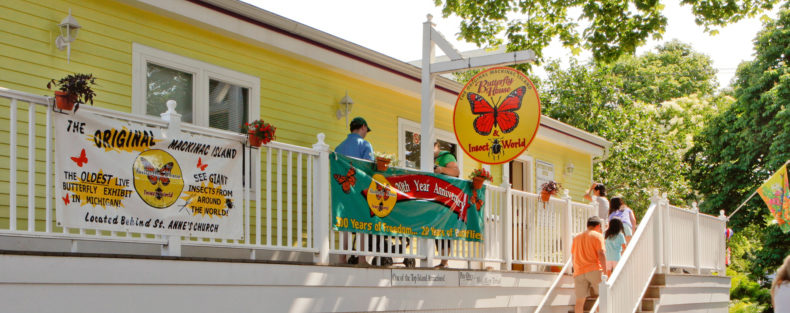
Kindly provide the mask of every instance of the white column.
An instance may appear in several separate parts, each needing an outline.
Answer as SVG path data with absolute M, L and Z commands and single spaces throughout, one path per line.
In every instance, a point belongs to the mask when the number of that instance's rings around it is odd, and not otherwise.
M 503 249 L 504 253 L 505 267 L 503 270 L 510 271 L 512 267 L 513 251 L 513 217 L 512 208 L 513 202 L 512 187 L 509 181 L 503 179 L 502 185 L 505 190 L 504 202 L 505 202 L 504 212 L 500 213 L 502 215 L 503 231 L 504 231 L 503 238 Z
M 325 136 L 323 132 L 317 135 L 318 142 L 313 145 L 313 149 L 319 152 L 319 156 L 314 165 L 314 188 L 315 192 L 313 210 L 314 229 L 313 233 L 314 247 L 318 248 L 319 252 L 314 257 L 314 263 L 324 265 L 329 264 L 329 220 L 331 207 L 330 202 L 329 176 L 330 172 L 329 163 L 329 157 L 330 147 L 324 142 Z
M 725 264 L 725 260 L 727 257 L 727 240 L 725 234 L 725 238 L 722 245 L 720 245 L 722 253 L 719 257 L 721 264 L 718 271 L 719 276 L 726 276 L 726 271 L 727 265 Z M 723 225 L 724 231 L 725 233 L 727 230 L 727 217 L 724 210 L 720 210 L 719 219 Z
M 427 21 L 423 23 L 423 46 L 422 61 L 421 84 L 421 157 L 420 155 L 421 166 L 420 170 L 426 172 L 433 172 L 433 140 L 434 116 L 435 108 L 434 104 L 435 92 L 435 75 L 430 73 L 430 65 L 433 60 L 434 54 L 434 44 L 431 37 L 431 32 L 433 25 L 431 21 L 432 16 L 428 14 Z M 421 263 L 421 267 L 432 267 L 435 247 L 435 240 L 420 239 L 426 258 L 424 263 Z
M 566 201 L 566 205 L 561 213 L 561 235 L 563 255 L 563 264 L 569 260 L 571 256 L 572 225 L 572 200 L 568 189 L 564 189 L 564 194 L 562 199 Z
M 159 114 L 163 121 L 168 121 L 168 127 L 162 130 L 164 137 L 171 138 L 179 135 L 181 131 L 180 129 L 181 115 L 175 111 L 177 104 L 176 100 L 168 100 L 165 105 L 169 108 L 166 112 Z M 163 237 L 167 240 L 167 243 L 161 247 L 161 255 L 166 256 L 181 256 L 181 236 L 171 235 L 167 235 Z
M 664 257 L 664 238 L 663 238 L 665 231 L 663 228 L 663 211 L 664 213 L 663 206 L 659 204 L 661 199 L 658 195 L 658 190 L 654 189 L 653 192 L 653 196 L 650 198 L 651 204 L 654 208 L 654 214 L 657 222 L 654 231 L 653 235 L 656 241 L 655 250 L 656 264 L 658 273 L 663 273 Z
M 700 214 L 699 209 L 695 202 L 692 208 L 694 212 L 694 239 L 693 246 L 694 259 L 695 273 L 699 275 L 701 272 L 701 260 L 700 249 L 701 245 L 700 230 Z

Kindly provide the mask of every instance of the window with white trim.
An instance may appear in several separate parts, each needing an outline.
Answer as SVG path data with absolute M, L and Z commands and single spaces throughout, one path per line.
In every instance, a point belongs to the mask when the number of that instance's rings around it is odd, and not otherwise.
M 169 100 L 175 100 L 177 104 L 176 111 L 182 115 L 182 122 L 237 132 L 241 132 L 241 128 L 244 123 L 259 118 L 260 78 L 231 70 L 208 63 L 134 43 L 133 48 L 133 86 L 132 91 L 133 113 L 158 116 L 167 110 L 165 103 Z
M 407 168 L 420 170 L 421 138 L 420 134 L 421 130 L 421 125 L 416 122 L 402 118 L 398 118 L 398 141 L 399 151 L 398 158 L 403 161 L 400 165 Z M 439 141 L 440 149 L 451 153 L 456 157 L 460 172 L 463 173 L 463 153 L 458 145 L 454 134 L 440 129 L 434 128 L 434 140 Z

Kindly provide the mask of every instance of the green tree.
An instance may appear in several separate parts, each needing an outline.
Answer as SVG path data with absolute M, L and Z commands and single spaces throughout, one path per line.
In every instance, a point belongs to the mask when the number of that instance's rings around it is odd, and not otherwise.
M 712 95 L 718 85 L 715 79 L 716 70 L 712 67 L 712 60 L 707 55 L 694 51 L 690 45 L 679 41 L 675 39 L 657 47 L 654 51 L 649 51 L 637 57 L 628 55 L 621 57 L 618 61 L 611 65 L 611 72 L 624 79 L 623 92 L 646 103 L 659 104 L 665 101 L 694 94 L 703 95 Z
M 736 101 L 718 116 L 712 119 L 695 138 L 695 145 L 685 156 L 691 167 L 689 179 L 705 200 L 701 207 L 704 212 L 716 212 L 722 208 L 729 214 L 785 162 L 790 158 L 790 70 L 788 63 L 790 56 L 790 12 L 786 3 L 776 19 L 768 21 L 755 40 L 755 59 L 739 65 L 733 91 Z M 781 233 L 778 226 L 765 222 L 769 219 L 769 212 L 760 197 L 755 197 L 745 205 L 743 209 L 731 218 L 729 224 L 736 232 L 755 226 L 761 228 L 754 235 L 761 246 L 754 252 L 752 263 L 748 269 L 753 279 L 760 280 L 767 274 L 774 272 L 790 249 L 790 236 Z
M 514 0 L 434 0 L 436 5 L 441 6 L 444 17 L 454 14 L 462 18 L 459 37 L 480 46 L 495 47 L 506 43 L 510 51 L 532 49 L 541 61 L 544 49 L 555 39 L 575 53 L 582 49 L 590 49 L 595 60 L 609 62 L 616 60 L 623 54 L 634 54 L 637 47 L 645 44 L 649 37 L 661 38 L 667 24 L 667 19 L 663 14 L 664 5 L 655 0 L 544 0 L 536 1 Z M 715 28 L 770 10 L 779 0 L 682 0 L 681 3 L 691 7 L 696 23 L 712 33 L 716 32 Z
M 613 142 L 608 159 L 595 165 L 594 177 L 606 184 L 612 194 L 622 194 L 640 216 L 648 207 L 651 188 L 657 188 L 668 193 L 673 203 L 684 204 L 689 197 L 690 188 L 685 178 L 689 168 L 683 161 L 683 155 L 692 145 L 692 138 L 715 112 L 730 101 L 726 96 L 711 96 L 716 82 L 710 59 L 692 50 L 688 45 L 673 41 L 639 57 L 624 57 L 610 65 L 581 64 L 572 59 L 564 70 L 558 61 L 549 62 L 545 67 L 548 76 L 540 85 L 543 109 L 544 114 L 574 126 L 599 135 Z M 667 101 L 663 93 L 669 93 L 681 97 Z M 653 85 L 662 86 L 662 92 L 658 93 L 651 89 Z M 689 82 L 696 79 L 706 80 L 680 84 L 676 82 Z

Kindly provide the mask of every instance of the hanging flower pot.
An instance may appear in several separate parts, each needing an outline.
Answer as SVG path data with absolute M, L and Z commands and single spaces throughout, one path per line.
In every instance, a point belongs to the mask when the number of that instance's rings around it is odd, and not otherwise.
M 63 111 L 71 111 L 75 105 L 76 99 L 77 98 L 66 92 L 60 91 L 55 91 L 55 103 L 57 108 Z
M 486 180 L 491 181 L 492 177 L 490 173 L 486 170 L 482 168 L 478 168 L 473 170 L 470 174 L 468 178 L 472 181 L 472 185 L 473 189 L 477 190 L 481 189 L 483 184 Z
M 271 141 L 275 139 L 275 134 L 276 128 L 270 124 L 266 123 L 261 120 L 256 120 L 250 123 L 246 123 L 242 126 L 242 130 L 248 134 L 248 139 L 250 146 L 255 147 L 259 147 L 266 144 Z
M 249 134 L 248 137 L 248 139 L 250 146 L 255 147 L 259 147 L 262 145 L 263 141 L 263 139 L 258 137 L 253 134 Z
M 474 177 L 472 180 L 474 189 L 477 190 L 481 189 L 485 179 L 484 177 Z
M 96 78 L 91 74 L 78 74 L 74 73 L 66 76 L 58 80 L 51 79 L 47 84 L 48 89 L 58 88 L 55 92 L 56 106 L 63 111 L 72 110 L 76 111 L 79 107 L 80 103 L 86 103 L 93 104 L 93 98 L 97 95 L 92 88 L 95 83 Z
M 383 172 L 387 170 L 391 160 L 386 158 L 380 157 L 376 157 L 376 165 L 377 171 Z
M 550 200 L 551 194 L 545 191 L 541 191 L 540 195 L 542 203 L 543 202 L 548 202 Z

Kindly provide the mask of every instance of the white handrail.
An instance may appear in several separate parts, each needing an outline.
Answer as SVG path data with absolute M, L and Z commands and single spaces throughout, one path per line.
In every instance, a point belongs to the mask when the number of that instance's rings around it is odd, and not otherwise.
M 545 295 L 543 297 L 541 301 L 535 311 L 535 313 L 540 313 L 544 312 L 544 308 L 547 307 L 547 304 L 554 294 L 554 292 L 565 274 L 565 273 L 569 272 L 572 267 L 572 256 L 564 265 L 561 271 L 560 271 Z

